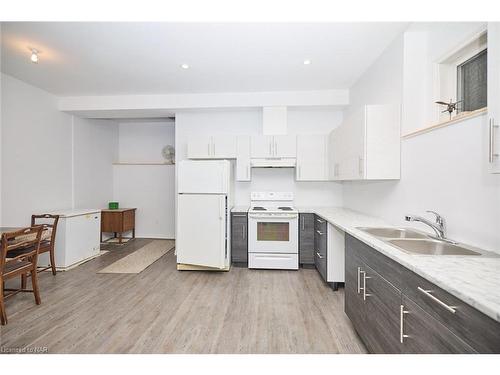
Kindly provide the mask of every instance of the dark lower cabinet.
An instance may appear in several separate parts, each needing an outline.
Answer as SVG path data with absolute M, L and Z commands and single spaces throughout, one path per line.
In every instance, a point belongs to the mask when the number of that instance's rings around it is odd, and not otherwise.
M 314 237 L 314 219 L 315 215 L 311 213 L 300 213 L 299 216 L 299 264 L 302 266 L 314 266 L 314 245 L 315 244 Z
M 324 280 L 327 283 L 327 224 L 326 220 L 322 219 L 318 216 L 314 215 L 314 255 L 314 263 L 316 268 Z
M 400 310 L 402 353 L 409 353 L 445 354 L 456 353 L 475 353 L 477 352 L 438 321 L 428 314 L 414 302 L 403 294 Z
M 500 353 L 500 324 L 399 264 L 362 242 L 346 233 L 345 260 L 345 311 L 370 353 Z
M 248 220 L 247 213 L 243 212 L 235 212 L 231 214 L 231 260 L 234 266 L 247 266 L 248 262 Z

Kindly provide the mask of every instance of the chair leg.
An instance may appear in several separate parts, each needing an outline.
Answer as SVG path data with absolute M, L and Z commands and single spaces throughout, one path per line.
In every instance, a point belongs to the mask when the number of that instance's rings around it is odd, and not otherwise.
M 4 302 L 3 287 L 3 282 L 2 285 L 0 289 L 0 324 L 2 325 L 6 325 L 7 323 L 7 319 Z
M 21 277 L 21 289 L 26 289 L 27 285 L 27 274 L 22 274 Z
M 39 305 L 41 304 L 41 300 L 39 291 L 38 282 L 38 278 L 36 269 L 35 269 L 31 271 L 31 277 L 34 295 L 36 304 Z
M 54 253 L 54 249 L 52 246 L 52 249 L 50 251 L 50 261 L 52 272 L 52 273 L 55 277 L 56 273 L 55 258 Z

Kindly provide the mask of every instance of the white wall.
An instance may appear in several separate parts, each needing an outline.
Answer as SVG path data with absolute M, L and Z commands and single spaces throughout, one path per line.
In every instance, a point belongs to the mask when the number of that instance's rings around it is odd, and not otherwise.
M 90 120 L 73 117 L 73 151 L 74 173 L 73 177 L 74 199 L 74 208 L 106 207 L 113 195 L 113 170 L 112 163 L 117 160 L 118 146 L 118 125 L 112 121 L 104 120 Z
M 64 209 L 72 206 L 72 184 L 71 116 L 57 110 L 57 97 L 9 76 L 2 74 L 2 219 L 2 225 L 11 226 L 28 224 L 31 216 L 34 212 L 52 209 Z
M 344 206 L 383 218 L 395 224 L 414 226 L 425 230 L 423 224 L 403 222 L 404 214 L 425 214 L 425 210 L 430 209 L 442 213 L 448 221 L 448 237 L 492 250 L 500 250 L 500 232 L 497 227 L 500 220 L 500 176 L 488 174 L 486 170 L 486 140 L 484 136 L 485 115 L 411 138 L 402 140 L 402 176 L 400 181 L 343 183 Z M 409 64 L 411 57 L 409 46 L 396 41 L 362 77 L 351 89 L 351 102 L 360 105 L 380 102 L 380 94 L 398 104 L 401 99 L 401 92 L 406 93 L 412 89 L 405 82 L 424 83 L 424 88 L 415 92 L 413 103 L 405 101 L 402 128 L 407 131 L 428 126 L 423 115 L 420 123 L 407 113 L 417 106 L 420 110 L 432 112 L 432 103 L 428 83 L 431 79 L 415 64 Z M 459 41 L 467 36 L 476 26 L 468 24 L 464 28 L 436 24 L 432 30 L 432 38 L 415 50 L 433 51 L 425 60 L 430 61 L 439 54 L 437 45 L 442 42 L 438 30 L 446 30 L 447 35 L 445 39 Z M 405 43 L 415 38 L 404 35 Z M 449 34 L 451 29 L 455 31 L 454 38 Z M 426 32 L 421 26 L 417 32 Z M 441 46 L 444 50 L 452 46 Z M 390 58 L 396 54 L 399 58 Z
M 112 198 L 112 174 L 110 162 L 111 156 L 116 153 L 117 147 L 113 134 L 117 132 L 116 127 L 112 122 L 79 119 L 58 110 L 56 97 L 46 92 L 7 75 L 2 74 L 1 90 L 2 124 L 1 162 L 2 226 L 18 226 L 28 224 L 32 213 L 77 207 L 99 208 Z
M 114 165 L 113 170 L 113 199 L 119 201 L 121 207 L 136 207 L 136 236 L 150 238 L 175 238 L 175 165 Z M 129 162 L 163 162 L 161 151 L 165 145 L 175 145 L 175 125 L 171 122 L 127 122 L 119 124 L 119 160 Z
M 295 205 L 300 206 L 342 206 L 342 189 L 341 184 L 333 182 L 295 182 L 295 169 L 266 169 L 252 168 L 252 182 L 235 182 L 235 205 L 248 205 L 251 191 L 291 191 L 295 193 Z M 235 109 L 233 110 L 212 110 L 181 112 L 176 114 L 176 138 L 177 160 L 187 159 L 187 142 L 190 137 L 197 136 L 222 134 L 245 135 L 255 135 L 262 134 L 262 109 Z M 308 134 L 327 133 L 342 121 L 342 113 L 339 109 L 322 107 L 292 108 L 288 110 L 288 134 Z

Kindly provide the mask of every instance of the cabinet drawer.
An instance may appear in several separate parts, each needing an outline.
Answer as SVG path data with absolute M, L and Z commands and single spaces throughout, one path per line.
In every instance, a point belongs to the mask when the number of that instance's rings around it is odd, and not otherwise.
M 250 253 L 248 260 L 248 268 L 269 269 L 285 269 L 298 270 L 298 254 L 268 253 Z
M 439 321 L 479 352 L 484 353 L 500 353 L 500 324 L 434 284 L 411 271 L 408 270 L 403 281 L 403 292 L 431 316 Z
M 346 235 L 346 248 L 356 251 L 357 255 L 371 267 L 375 271 L 384 277 L 388 281 L 396 287 L 400 288 L 401 279 L 402 279 L 403 270 L 409 271 L 401 265 L 367 245 L 361 241 L 349 235 Z
M 327 221 L 316 215 L 314 215 L 314 220 L 315 222 L 314 227 L 315 231 L 320 231 L 326 233 L 327 229 Z
M 321 253 L 320 251 L 316 250 L 314 256 L 314 261 L 316 268 L 324 280 L 327 281 L 327 260 L 326 253 Z
M 400 311 L 400 324 L 402 324 L 400 334 L 405 335 L 400 339 L 403 341 L 401 345 L 403 353 L 447 354 L 460 353 L 475 353 L 474 349 L 468 345 L 445 326 L 428 314 L 415 303 L 403 294 L 402 303 L 402 307 L 403 311 Z

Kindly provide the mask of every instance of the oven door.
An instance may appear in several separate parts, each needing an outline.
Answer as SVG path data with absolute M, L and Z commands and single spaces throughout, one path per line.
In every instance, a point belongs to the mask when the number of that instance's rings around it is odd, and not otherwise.
M 249 214 L 249 253 L 287 253 L 298 254 L 298 215 L 279 216 L 273 217 L 267 217 L 258 215 Z

